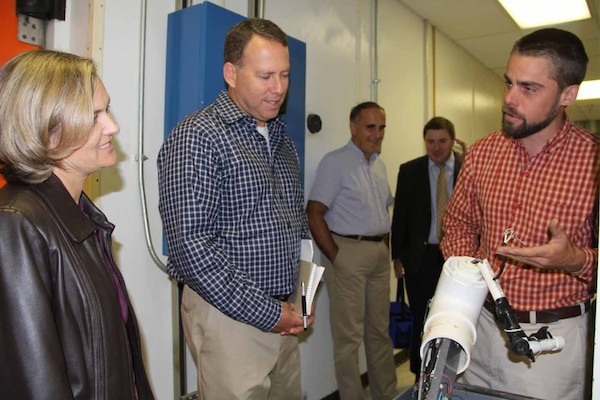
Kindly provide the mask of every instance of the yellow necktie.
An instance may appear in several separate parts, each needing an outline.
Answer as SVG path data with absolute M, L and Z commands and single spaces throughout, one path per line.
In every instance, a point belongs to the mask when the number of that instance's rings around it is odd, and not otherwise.
M 442 226 L 443 219 L 446 206 L 448 199 L 447 179 L 446 178 L 445 164 L 437 164 L 440 170 L 437 182 L 436 191 L 436 202 L 437 224 L 437 231 L 438 239 L 441 241 L 443 235 Z

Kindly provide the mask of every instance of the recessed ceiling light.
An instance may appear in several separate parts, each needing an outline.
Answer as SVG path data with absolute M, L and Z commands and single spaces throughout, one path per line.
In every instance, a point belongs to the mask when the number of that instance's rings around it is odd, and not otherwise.
M 542 1 L 538 0 L 498 0 L 505 9 L 521 29 L 525 29 L 562 23 L 572 21 L 587 19 L 592 18 L 590 13 L 586 0 L 546 0 Z
M 584 100 L 595 99 L 600 98 L 600 80 L 595 80 L 585 81 L 581 83 L 578 93 L 577 100 Z

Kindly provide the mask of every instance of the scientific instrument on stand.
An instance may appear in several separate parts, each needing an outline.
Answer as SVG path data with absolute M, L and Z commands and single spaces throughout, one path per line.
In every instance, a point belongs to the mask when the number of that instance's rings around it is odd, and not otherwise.
M 496 317 L 502 324 L 512 351 L 516 354 L 528 357 L 534 363 L 535 356 L 543 352 L 551 352 L 561 350 L 565 343 L 562 337 L 553 337 L 545 326 L 529 337 L 525 334 L 514 316 L 514 312 L 507 300 L 487 260 L 482 260 L 470 257 L 450 257 L 445 263 L 426 319 L 420 351 L 422 359 L 421 374 L 418 385 L 418 400 L 436 400 L 446 398 L 450 391 L 457 375 L 465 371 L 470 363 L 470 357 L 477 337 L 476 326 L 484 302 L 489 291 L 494 301 Z

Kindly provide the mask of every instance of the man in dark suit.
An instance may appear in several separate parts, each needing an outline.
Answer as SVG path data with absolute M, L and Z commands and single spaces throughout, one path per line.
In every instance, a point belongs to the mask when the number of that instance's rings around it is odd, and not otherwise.
M 415 159 L 401 165 L 398 174 L 392 225 L 392 257 L 397 278 L 405 277 L 408 300 L 414 315 L 413 333 L 410 351 L 410 369 L 418 378 L 421 360 L 419 350 L 426 310 L 429 299 L 433 296 L 444 261 L 439 245 L 441 237 L 441 221 L 447 200 L 450 196 L 460 169 L 462 156 L 451 151 L 456 141 L 465 149 L 464 143 L 456 139 L 454 126 L 452 122 L 442 117 L 434 117 L 424 126 L 423 133 L 427 155 Z

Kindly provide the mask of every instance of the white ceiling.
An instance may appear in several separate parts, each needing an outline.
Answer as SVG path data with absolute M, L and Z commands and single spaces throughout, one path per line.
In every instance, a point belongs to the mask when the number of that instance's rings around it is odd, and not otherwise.
M 536 29 L 521 30 L 505 11 L 497 0 L 399 0 L 404 5 L 428 21 L 438 30 L 456 42 L 481 62 L 501 76 L 505 71 L 506 62 L 513 44 L 517 39 Z M 592 19 L 556 25 L 556 27 L 570 31 L 578 35 L 583 42 L 590 60 L 587 73 L 586 80 L 593 79 L 600 79 L 600 21 L 598 15 L 600 11 L 600 0 L 588 0 L 592 14 Z M 573 120 L 600 120 L 600 100 L 577 101 L 574 106 L 568 108 L 569 117 Z M 539 0 L 542 5 L 544 0 Z

